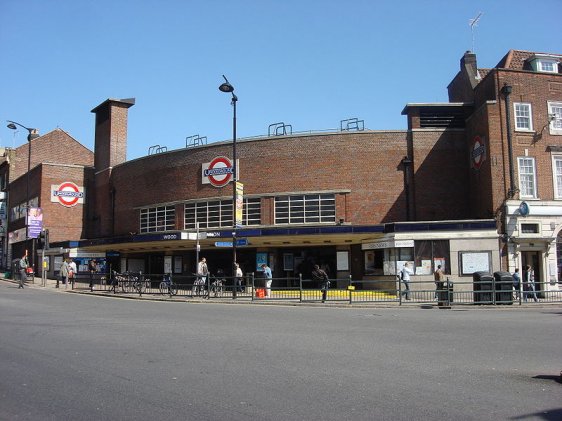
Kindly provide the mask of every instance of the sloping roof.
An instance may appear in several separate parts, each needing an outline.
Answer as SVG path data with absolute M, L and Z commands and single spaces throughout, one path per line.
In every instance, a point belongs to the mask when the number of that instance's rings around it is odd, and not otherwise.
M 558 54 L 546 53 L 533 52 L 521 50 L 515 50 L 511 49 L 502 59 L 495 67 L 500 68 L 516 70 L 530 70 L 527 61 L 531 58 L 536 55 L 543 55 L 556 57 L 562 59 L 562 55 Z

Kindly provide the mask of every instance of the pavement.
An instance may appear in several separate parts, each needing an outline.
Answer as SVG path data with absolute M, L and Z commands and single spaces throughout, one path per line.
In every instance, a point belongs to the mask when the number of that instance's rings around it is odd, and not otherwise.
M 199 303 L 242 304 L 269 305 L 294 306 L 332 307 L 343 308 L 399 308 L 446 309 L 456 308 L 487 309 L 540 308 L 562 307 L 562 302 L 531 302 L 520 305 L 483 305 L 476 306 L 465 303 L 448 306 L 444 305 L 439 306 L 437 302 L 418 301 L 414 300 L 401 303 L 397 301 L 380 301 L 362 302 L 350 304 L 346 301 L 338 300 L 324 302 L 311 300 L 301 301 L 297 298 L 252 299 L 251 293 L 239 293 L 237 299 L 233 299 L 231 295 L 223 297 L 213 297 L 209 299 L 202 297 L 181 295 L 171 296 L 153 292 L 144 293 L 140 295 L 136 293 L 113 292 L 106 288 L 106 285 L 95 285 L 91 292 L 87 282 L 77 282 L 73 290 L 70 285 L 65 286 L 60 281 L 59 288 L 56 288 L 57 279 L 45 279 L 45 285 L 40 277 L 36 277 L 32 280 L 28 279 L 25 284 L 25 288 L 41 289 L 47 291 L 59 293 L 68 293 L 107 297 L 111 298 L 166 302 Z M 20 281 L 0 276 L 0 280 L 17 285 Z

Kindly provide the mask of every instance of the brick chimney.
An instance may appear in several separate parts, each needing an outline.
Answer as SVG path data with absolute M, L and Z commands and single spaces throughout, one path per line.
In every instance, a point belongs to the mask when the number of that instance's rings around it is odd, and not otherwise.
M 94 165 L 97 172 L 105 170 L 126 161 L 127 137 L 127 123 L 128 109 L 136 103 L 134 98 L 126 99 L 108 99 L 93 109 L 92 112 L 96 114 L 95 127 L 95 158 Z

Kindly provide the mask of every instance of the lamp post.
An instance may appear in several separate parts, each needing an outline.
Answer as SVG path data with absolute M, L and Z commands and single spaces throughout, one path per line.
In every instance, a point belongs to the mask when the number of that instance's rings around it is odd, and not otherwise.
M 233 185 L 232 200 L 232 238 L 233 260 L 232 268 L 233 272 L 233 299 L 236 299 L 237 295 L 236 286 L 236 261 L 237 257 L 236 240 L 236 207 L 237 185 L 237 173 L 236 162 L 237 158 L 236 147 L 236 106 L 238 99 L 234 92 L 234 87 L 229 82 L 227 78 L 223 75 L 225 82 L 219 86 L 219 91 L 227 93 L 231 93 L 232 97 L 231 104 L 233 107 L 233 151 L 232 174 Z
M 28 131 L 27 141 L 28 139 L 28 163 L 26 177 L 26 218 L 25 222 L 26 232 L 26 245 L 27 247 L 28 233 L 29 228 L 28 223 L 28 217 L 30 205 L 29 189 L 30 185 L 31 153 L 31 141 L 36 138 L 39 137 L 38 130 L 34 128 L 29 128 L 17 122 L 8 120 L 7 128 L 13 130 L 17 130 L 17 126 L 22 127 Z M 31 261 L 30 267 L 33 267 L 34 257 L 34 251 L 32 246 Z

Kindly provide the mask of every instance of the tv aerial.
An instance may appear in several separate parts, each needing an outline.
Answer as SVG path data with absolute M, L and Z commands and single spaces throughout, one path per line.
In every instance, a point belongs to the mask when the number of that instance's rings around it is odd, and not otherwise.
M 479 12 L 477 16 L 473 19 L 469 19 L 469 25 L 471 29 L 472 39 L 472 50 L 471 50 L 474 54 L 475 50 L 475 28 L 477 25 L 480 19 L 483 14 L 483 12 Z

